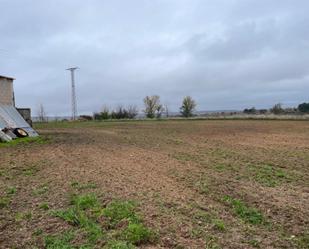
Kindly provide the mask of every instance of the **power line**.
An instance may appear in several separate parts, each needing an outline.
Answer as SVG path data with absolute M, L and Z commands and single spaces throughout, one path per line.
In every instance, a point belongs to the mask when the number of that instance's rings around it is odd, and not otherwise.
M 76 120 L 77 116 L 77 104 L 75 88 L 75 77 L 74 73 L 77 68 L 78 70 L 78 67 L 73 67 L 71 68 L 65 69 L 68 70 L 71 72 L 71 100 L 72 116 L 72 120 Z

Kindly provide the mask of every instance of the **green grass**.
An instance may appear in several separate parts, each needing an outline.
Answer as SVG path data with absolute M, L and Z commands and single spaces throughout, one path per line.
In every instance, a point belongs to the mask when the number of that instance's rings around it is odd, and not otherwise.
M 94 193 L 90 193 L 86 194 L 75 194 L 71 196 L 70 203 L 70 207 L 64 210 L 51 211 L 51 214 L 62 219 L 79 231 L 83 231 L 86 235 L 87 244 L 92 248 L 100 241 L 109 242 L 109 247 L 103 247 L 106 248 L 134 248 L 133 245 L 139 245 L 143 243 L 151 242 L 155 240 L 155 233 L 143 225 L 141 219 L 135 211 L 136 205 L 129 201 L 111 201 L 104 209 L 100 204 L 99 200 Z M 70 248 L 71 244 L 68 240 L 64 241 L 58 237 L 52 245 L 61 243 Z M 123 224 L 120 226 L 117 224 Z
M 10 198 L 6 197 L 0 197 L 0 209 L 3 208 L 7 207 L 8 206 L 10 202 Z
M 39 236 L 43 234 L 43 230 L 41 228 L 37 228 L 33 233 L 33 236 Z
M 200 159 L 199 155 L 195 155 L 188 153 L 182 152 L 178 152 L 180 153 L 177 153 L 171 156 L 181 162 L 185 163 L 186 162 L 199 162 L 200 160 Z
M 142 224 L 140 223 L 136 224 L 132 223 L 128 225 L 128 226 L 123 232 L 121 236 L 122 239 L 131 243 L 135 245 L 139 245 L 154 240 L 155 236 L 153 232 Z
M 260 248 L 260 242 L 258 240 L 252 239 L 253 240 L 249 240 L 248 242 L 252 247 L 256 248 Z
M 250 166 L 249 169 L 251 174 L 252 172 L 254 176 L 254 180 L 267 187 L 275 187 L 283 183 L 284 182 L 288 182 L 292 179 L 291 178 L 283 169 L 277 168 L 271 165 L 258 165 L 254 166 Z
M 309 229 L 308 231 L 301 235 L 296 237 L 298 247 L 302 249 L 309 249 Z
M 39 170 L 37 167 L 37 165 L 32 165 L 28 168 L 22 169 L 22 172 L 24 176 L 31 176 L 35 175 L 35 172 L 36 174 Z
M 40 209 L 45 210 L 49 210 L 49 206 L 48 203 L 41 203 L 39 206 Z
M 38 187 L 38 188 L 33 191 L 33 194 L 37 196 L 38 195 L 42 195 L 48 192 L 49 190 L 49 186 L 48 188 L 47 184 L 44 184 Z
M 114 226 L 124 219 L 127 220 L 132 223 L 138 223 L 140 222 L 140 218 L 138 216 L 135 211 L 135 206 L 133 202 L 127 201 L 112 201 L 112 202 L 108 204 L 106 208 L 103 211 L 103 215 L 108 218 L 109 218 L 109 223 L 113 226 Z
M 213 221 L 215 229 L 219 231 L 225 231 L 226 229 L 225 224 L 222 220 L 218 219 L 214 219 Z
M 253 224 L 253 225 L 262 224 L 265 220 L 261 212 L 260 212 L 256 209 L 248 206 L 242 201 L 237 199 L 231 198 L 233 197 L 226 196 L 224 199 L 224 201 L 232 206 L 234 213 L 246 222 Z
M 113 241 L 109 241 L 107 245 L 106 246 L 105 245 L 103 249 L 135 249 L 136 247 L 131 244 L 127 242 L 114 240 Z
M 45 248 L 48 249 L 76 249 L 76 247 L 73 247 L 70 242 L 74 239 L 75 235 L 75 233 L 70 231 L 69 232 L 65 232 L 63 235 L 59 236 L 60 235 L 52 236 L 46 236 L 45 239 Z
M 80 191 L 80 190 L 93 189 L 97 188 L 97 185 L 94 183 L 89 182 L 89 183 L 82 184 L 76 181 L 73 181 L 71 184 L 72 187 Z
M 19 146 L 17 145 L 34 144 L 45 144 L 49 142 L 50 140 L 49 138 L 40 136 L 38 137 L 34 137 L 18 138 L 13 140 L 9 142 L 0 142 L 0 148 L 10 147 Z
M 15 215 L 15 221 L 18 222 L 25 220 L 31 220 L 32 218 L 32 213 L 30 212 L 17 212 Z
M 95 244 L 99 239 L 103 238 L 103 233 L 102 229 L 98 223 L 94 220 L 87 216 L 86 212 L 77 208 L 78 207 L 74 207 L 63 211 L 56 211 L 52 212 L 53 215 L 57 217 L 61 218 L 66 221 L 71 225 L 81 228 L 86 232 L 88 242 Z
M 99 206 L 99 202 L 95 194 L 91 193 L 90 194 L 80 195 L 72 195 L 71 198 L 71 204 L 75 206 L 78 209 L 84 210 L 90 208 L 98 207 Z
M 9 187 L 8 187 L 6 191 L 7 196 L 8 195 L 12 195 L 16 194 L 17 190 L 16 187 L 11 187 L 13 186 Z

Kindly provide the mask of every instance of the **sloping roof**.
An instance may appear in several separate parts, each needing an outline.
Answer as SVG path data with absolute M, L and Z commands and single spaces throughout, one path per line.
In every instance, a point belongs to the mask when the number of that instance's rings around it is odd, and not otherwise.
M 23 118 L 18 112 L 15 108 L 14 106 L 6 105 L 1 105 L 0 103 L 0 130 L 6 128 L 22 128 L 26 130 L 31 137 L 35 136 L 39 136 L 38 135 Z
M 16 80 L 14 78 L 6 76 L 0 75 L 0 78 L 3 78 L 11 80 Z

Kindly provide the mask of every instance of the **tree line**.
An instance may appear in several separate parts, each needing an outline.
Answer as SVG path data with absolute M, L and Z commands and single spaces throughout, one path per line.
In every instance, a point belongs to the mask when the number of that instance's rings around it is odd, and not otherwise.
M 118 106 L 116 109 L 112 110 L 105 106 L 101 112 L 94 113 L 93 119 L 97 120 L 120 119 L 133 119 L 139 114 L 137 106 L 128 106 L 126 107 L 122 106 Z M 152 119 L 157 118 L 161 118 L 164 113 L 168 117 L 169 113 L 168 107 L 161 104 L 160 97 L 157 95 L 153 95 L 151 96 L 147 96 L 143 99 L 144 107 L 143 111 L 146 117 Z M 189 96 L 184 97 L 179 111 L 182 117 L 193 117 L 195 109 L 197 104 L 193 98 Z M 91 119 L 85 115 L 80 117 L 87 119 Z
M 243 113 L 248 114 L 264 114 L 271 113 L 276 115 L 291 114 L 308 114 L 309 112 L 309 103 L 303 103 L 298 105 L 298 107 L 294 108 L 284 108 L 283 109 L 282 104 L 278 103 L 279 104 L 275 104 L 272 108 L 268 109 L 257 109 L 254 107 L 248 109 L 244 109 Z

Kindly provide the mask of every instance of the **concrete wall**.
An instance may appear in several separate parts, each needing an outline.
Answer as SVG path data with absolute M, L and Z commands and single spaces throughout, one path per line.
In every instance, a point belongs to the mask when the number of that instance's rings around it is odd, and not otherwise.
M 31 109 L 29 108 L 16 108 L 17 110 L 29 125 L 32 127 L 31 111 Z
M 3 78 L 0 77 L 0 104 L 9 105 L 14 105 L 13 84 L 13 80 L 9 79 Z

